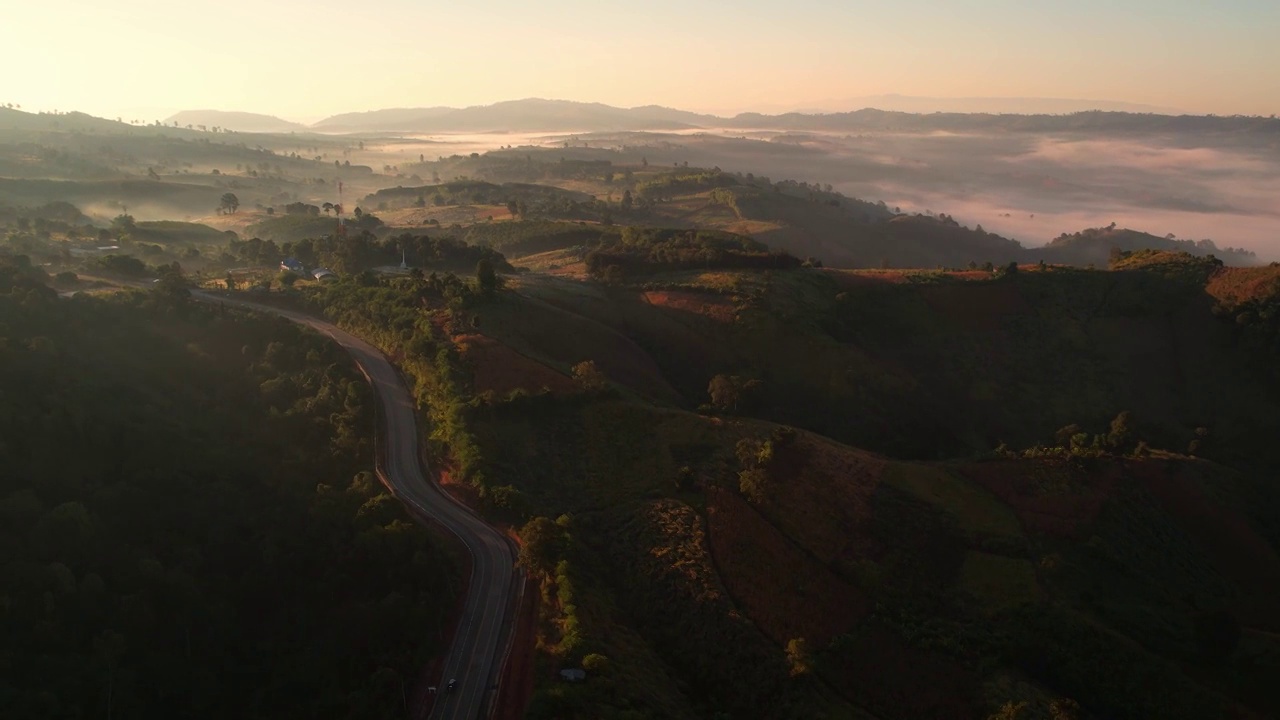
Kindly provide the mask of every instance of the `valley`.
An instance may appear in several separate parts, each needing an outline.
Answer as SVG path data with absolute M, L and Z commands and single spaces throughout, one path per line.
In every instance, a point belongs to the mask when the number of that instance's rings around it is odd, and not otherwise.
M 1116 112 L 1042 117 L 862 114 L 725 118 L 528 102 L 503 107 L 527 120 L 491 134 L 497 110 L 347 116 L 304 127 L 197 113 L 156 125 L 0 109 L 0 317 L 3 321 L 5 456 L 16 471 L 0 490 L 7 526 L 5 606 L 24 643 L 5 657 L 39 658 L 0 697 L 35 718 L 157 708 L 203 718 L 220 712 L 425 717 L 431 691 L 478 657 L 461 642 L 481 626 L 487 647 L 510 632 L 512 656 L 492 685 L 477 664 L 432 716 L 493 702 L 495 718 L 1266 718 L 1280 713 L 1268 683 L 1280 670 L 1280 449 L 1280 301 L 1270 155 L 1275 120 L 1231 118 L 1171 121 Z M 426 457 L 430 483 L 467 506 L 486 559 L 462 552 L 374 481 L 373 399 L 336 343 L 244 305 L 332 324 L 404 378 L 398 472 Z M 211 618 L 229 635 L 282 568 L 324 568 L 323 593 L 294 577 L 281 597 L 306 610 L 288 633 L 265 633 L 262 670 L 313 653 L 315 669 L 231 702 L 180 638 L 155 629 Z M 192 548 L 208 538 L 245 569 L 242 594 L 224 598 L 214 582 L 232 564 L 154 549 L 171 536 Z M 74 687 L 41 678 L 74 667 L 97 679 Z M 60 457 L 59 437 L 90 444 L 85 458 Z M 1190 220 L 1196 241 L 1145 223 Z M 197 634 L 195 644 L 228 659 L 242 651 Z M 90 384 L 83 402 L 59 393 L 67 378 Z M 285 711 L 289 697 L 322 686 L 333 691 Z M 129 526 L 158 497 L 155 525 Z M 1053 233 L 1011 216 L 1033 208 Z M 241 495 L 275 502 L 247 515 Z M 253 673 L 217 681 L 251 689 Z M 270 132 L 225 130 L 233 120 Z M 167 523 L 199 516 L 191 532 Z

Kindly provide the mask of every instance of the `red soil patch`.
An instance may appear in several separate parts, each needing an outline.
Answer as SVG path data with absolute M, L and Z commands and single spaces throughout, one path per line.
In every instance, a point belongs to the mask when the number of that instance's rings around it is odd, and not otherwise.
M 472 370 L 475 391 L 479 393 L 490 391 L 499 396 L 504 396 L 517 388 L 532 392 L 538 392 L 544 387 L 550 388 L 553 393 L 568 393 L 575 389 L 573 380 L 543 364 L 531 359 L 484 335 L 472 334 L 453 337 L 454 341 L 466 362 Z
M 734 321 L 736 314 L 736 307 L 726 298 L 716 294 L 681 291 L 651 291 L 643 293 L 644 299 L 651 305 L 671 308 L 703 315 L 719 322 L 730 323 Z
M 956 271 L 945 273 L 950 277 L 960 280 L 969 281 L 974 281 L 991 280 L 993 276 L 991 271 L 977 270 L 967 270 L 965 271 Z
M 1226 267 L 1219 270 L 1210 277 L 1206 289 L 1209 294 L 1228 305 L 1234 305 L 1251 300 L 1264 300 L 1280 294 L 1280 267 L 1270 266 L 1244 268 L 1238 267 Z
M 898 270 L 870 271 L 856 271 L 827 269 L 822 272 L 832 279 L 843 289 L 852 289 L 863 288 L 874 285 L 891 284 L 899 284 L 907 282 L 906 272 Z
M 1280 601 L 1280 558 L 1265 540 L 1254 531 L 1249 522 L 1239 511 L 1219 504 L 1204 492 L 1203 483 L 1191 463 L 1164 460 L 1132 463 L 1131 470 L 1160 504 L 1208 554 L 1220 572 L 1244 591 L 1247 597 L 1241 599 L 1239 610 L 1245 625 L 1280 630 L 1280 621 L 1276 617 L 1277 605 Z
M 539 592 L 538 584 L 526 575 L 522 605 L 517 608 L 510 653 L 502 673 L 493 718 L 497 720 L 520 720 L 524 716 L 535 689 L 536 628 L 538 614 Z
M 923 297 L 936 313 L 961 327 L 975 331 L 994 331 L 999 329 L 1001 320 L 1006 316 L 1027 311 L 1028 306 L 1013 284 L 1005 283 L 988 283 L 967 282 L 959 284 L 932 285 L 922 288 Z
M 813 647 L 825 647 L 833 636 L 847 632 L 869 611 L 869 603 L 860 592 L 792 543 L 736 493 L 711 486 L 708 490 L 707 522 L 711 551 L 720 575 L 734 600 L 768 637 L 783 646 L 792 638 L 804 637 Z
M 478 489 L 466 482 L 454 478 L 448 469 L 441 469 L 437 476 L 437 481 L 441 489 L 456 500 L 479 513 L 480 503 L 480 497 Z
M 909 645 L 899 636 L 886 629 L 872 627 L 858 634 L 856 647 L 847 650 L 831 663 L 831 673 L 839 678 L 836 684 L 843 695 L 875 713 L 886 717 L 970 720 L 982 716 L 973 695 L 980 684 L 979 678 L 949 657 Z
M 822 271 L 844 289 L 851 289 L 884 284 L 904 284 L 912 281 L 910 276 L 934 271 L 926 269 L 848 270 L 826 269 Z M 949 278 L 969 282 L 988 281 L 993 279 L 993 272 L 983 270 L 958 270 L 942 273 Z M 1035 271 L 1038 266 L 1019 266 L 1029 271 Z
M 963 474 L 991 492 L 1013 509 L 1027 530 L 1079 540 L 1081 528 L 1091 524 L 1125 474 L 1119 464 L 1107 463 L 1099 470 L 1085 471 L 1071 468 L 1064 461 L 1047 459 L 1043 460 L 1001 460 L 981 462 L 959 468 Z

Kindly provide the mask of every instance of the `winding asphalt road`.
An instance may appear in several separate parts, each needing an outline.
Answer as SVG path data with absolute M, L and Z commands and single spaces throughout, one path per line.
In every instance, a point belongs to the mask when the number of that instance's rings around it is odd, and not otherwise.
M 490 715 L 509 637 L 514 601 L 513 595 L 519 588 L 513 550 L 506 538 L 424 476 L 419 456 L 419 440 L 414 403 L 399 373 L 378 349 L 332 324 L 307 315 L 199 291 L 191 291 L 195 299 L 277 314 L 330 336 L 353 356 L 378 396 L 381 415 L 379 430 L 386 447 L 376 470 L 382 482 L 417 518 L 441 525 L 458 537 L 471 555 L 471 578 L 464 606 L 446 662 L 437 698 L 429 718 L 433 720 L 475 720 Z M 457 689 L 449 693 L 445 688 L 449 678 L 457 678 Z

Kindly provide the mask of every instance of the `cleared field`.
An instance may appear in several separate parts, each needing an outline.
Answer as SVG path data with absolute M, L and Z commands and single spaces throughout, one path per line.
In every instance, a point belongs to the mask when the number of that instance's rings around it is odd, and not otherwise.
M 1036 580 L 1035 570 L 1029 559 L 1013 558 L 977 551 L 970 551 L 966 556 L 960 571 L 959 587 L 988 606 L 997 610 L 1036 600 L 1040 597 Z
M 951 473 L 943 467 L 919 464 L 891 463 L 884 468 L 883 480 L 886 484 L 905 490 L 923 500 L 943 509 L 955 519 L 960 529 L 977 537 L 1022 538 L 1022 528 L 1015 513 L 984 488 Z

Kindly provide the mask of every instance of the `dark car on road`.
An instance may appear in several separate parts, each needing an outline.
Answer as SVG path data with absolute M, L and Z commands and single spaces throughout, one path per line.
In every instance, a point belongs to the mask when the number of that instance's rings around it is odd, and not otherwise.
M 451 679 L 447 685 L 447 691 L 451 692 L 455 690 L 457 686 L 457 679 Z

